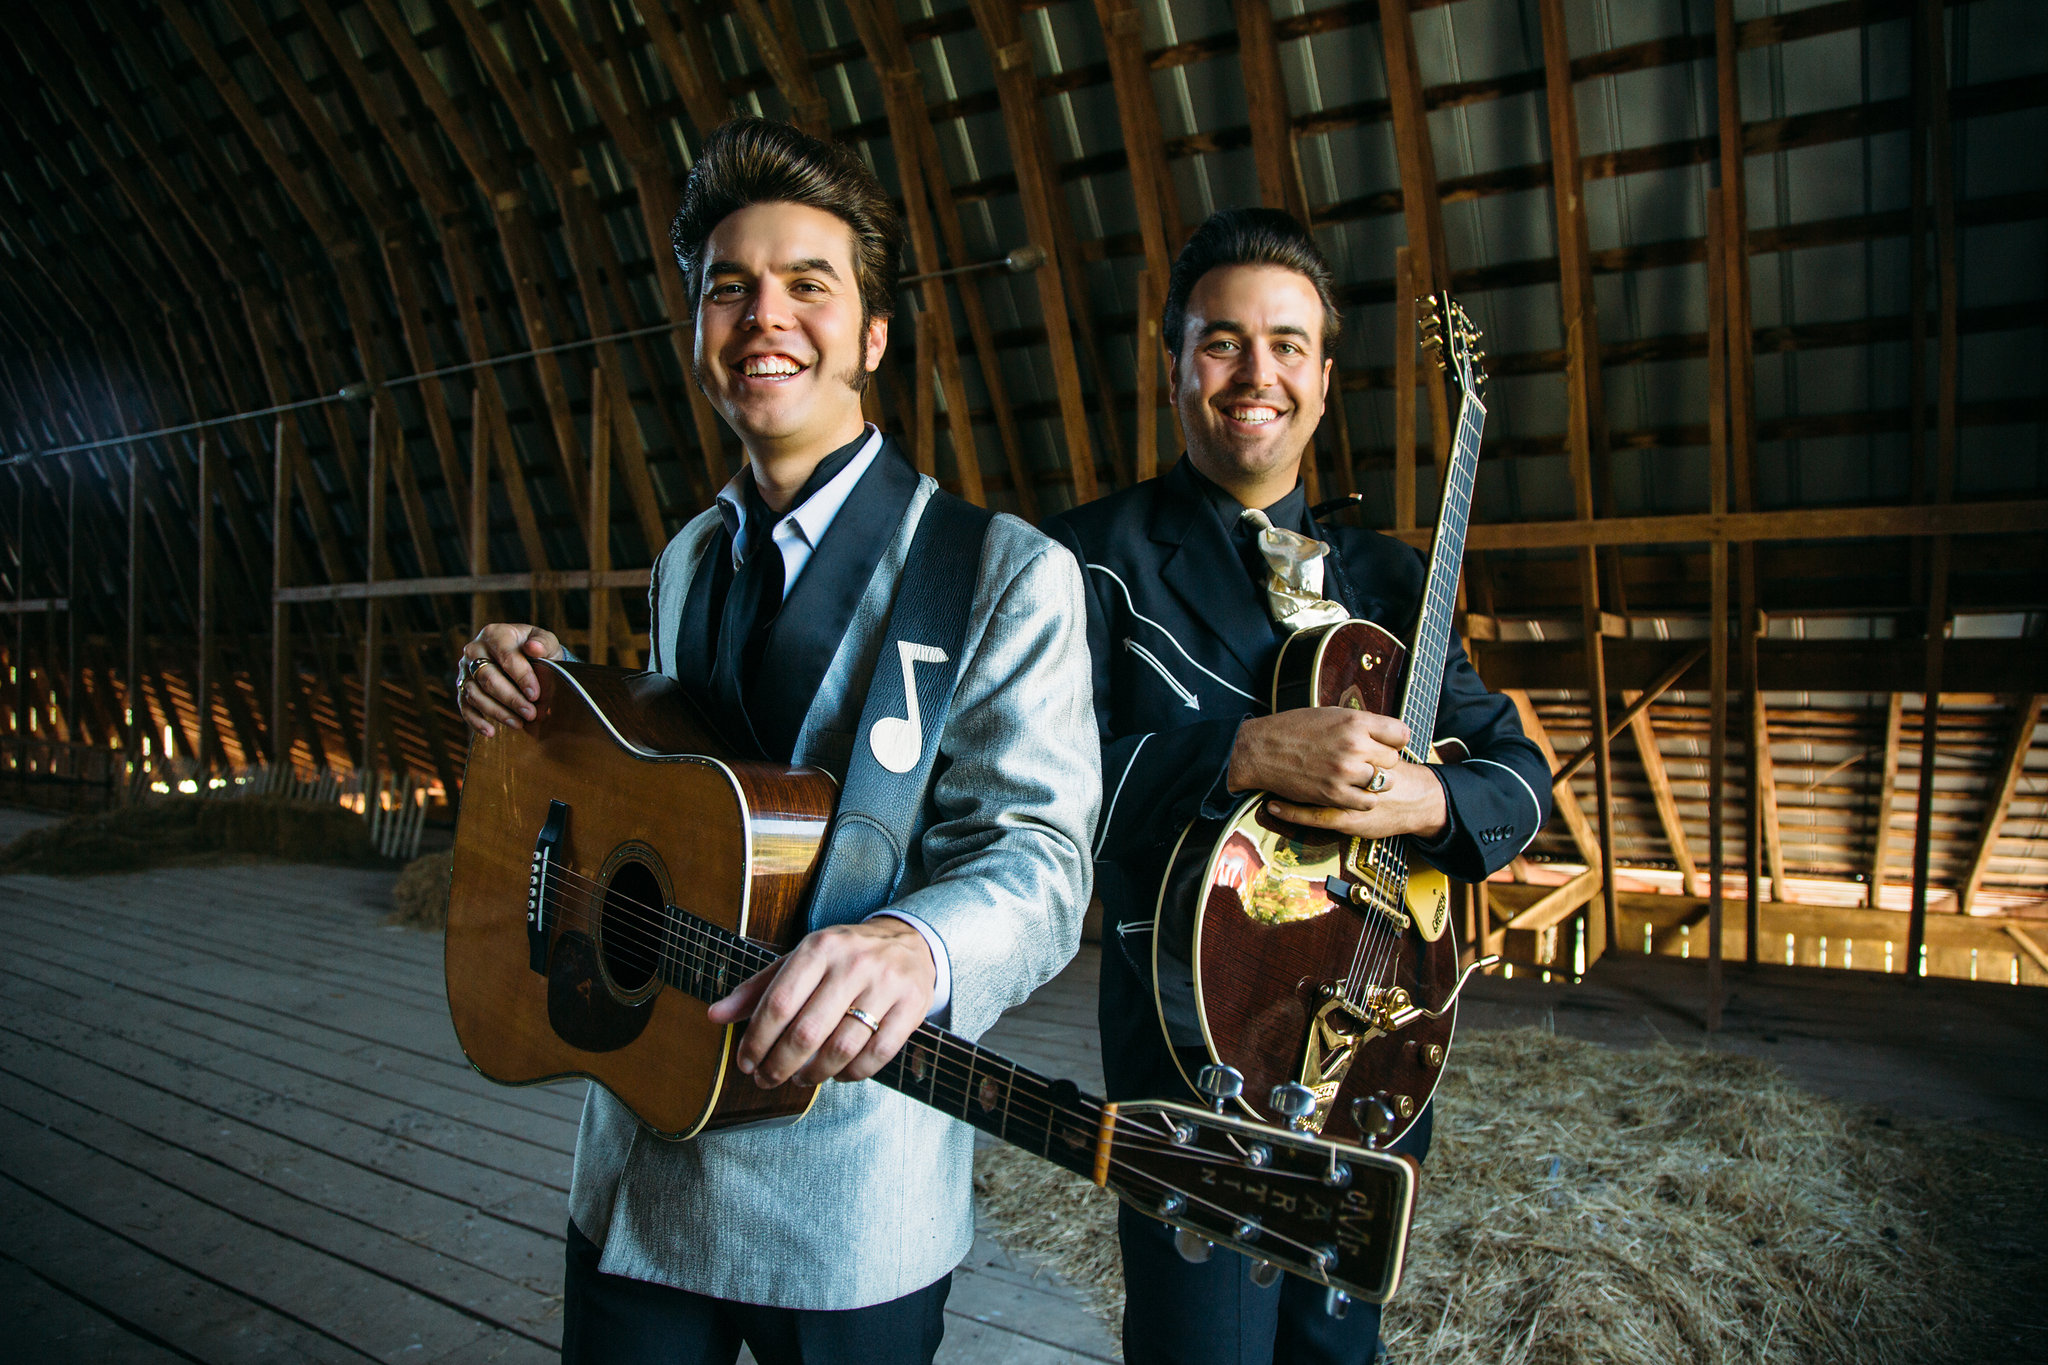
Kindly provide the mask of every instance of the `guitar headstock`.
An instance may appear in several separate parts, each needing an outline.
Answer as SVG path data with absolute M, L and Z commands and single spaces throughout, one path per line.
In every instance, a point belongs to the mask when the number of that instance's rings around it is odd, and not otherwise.
M 1208 1241 L 1357 1298 L 1384 1304 L 1398 1289 L 1415 1191 L 1415 1168 L 1409 1159 L 1171 1101 L 1135 1101 L 1110 1106 L 1103 1181 L 1135 1209 Z
M 1465 311 L 1447 292 L 1428 296 L 1423 308 L 1418 309 L 1418 323 L 1422 346 L 1442 371 L 1450 368 L 1463 392 L 1476 398 L 1486 378 L 1483 368 L 1484 353 L 1477 345 L 1482 336 Z

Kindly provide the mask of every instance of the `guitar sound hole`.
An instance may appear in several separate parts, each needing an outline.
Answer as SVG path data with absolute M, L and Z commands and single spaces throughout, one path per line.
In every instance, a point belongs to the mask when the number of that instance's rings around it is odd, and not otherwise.
M 659 961 L 664 901 L 662 887 L 652 868 L 637 860 L 626 860 L 617 866 L 605 890 L 599 938 L 605 972 L 617 989 L 630 996 L 652 981 Z

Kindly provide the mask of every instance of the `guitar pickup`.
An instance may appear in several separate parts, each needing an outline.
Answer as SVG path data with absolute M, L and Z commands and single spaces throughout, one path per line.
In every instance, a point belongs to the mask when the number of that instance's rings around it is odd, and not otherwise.
M 1402 906 L 1401 898 L 1397 895 L 1388 903 L 1363 884 L 1349 881 L 1340 877 L 1332 876 L 1325 879 L 1325 890 L 1334 901 L 1380 917 L 1398 932 L 1405 934 L 1412 925 L 1412 918 Z
M 526 927 L 529 944 L 529 966 L 534 972 L 545 975 L 547 970 L 549 909 L 553 860 L 566 829 L 569 807 L 559 800 L 551 800 L 548 814 L 537 836 L 530 873 Z

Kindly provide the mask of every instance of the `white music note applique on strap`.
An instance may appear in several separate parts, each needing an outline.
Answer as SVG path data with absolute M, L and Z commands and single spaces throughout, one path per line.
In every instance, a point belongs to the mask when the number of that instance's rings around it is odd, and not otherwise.
M 883 717 L 871 729 L 869 738 L 871 750 L 879 763 L 891 773 L 907 774 L 917 766 L 923 747 L 920 707 L 916 688 L 914 668 L 915 663 L 946 663 L 950 656 L 938 647 L 900 640 L 898 646 L 903 674 L 904 690 L 908 713 L 907 717 Z

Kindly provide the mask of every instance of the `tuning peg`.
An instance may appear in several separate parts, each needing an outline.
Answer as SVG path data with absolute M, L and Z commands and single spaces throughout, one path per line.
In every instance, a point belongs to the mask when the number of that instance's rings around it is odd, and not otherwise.
M 1210 1064 L 1202 1068 L 1196 1077 L 1196 1089 L 1208 1099 L 1215 1112 L 1223 1114 L 1229 1102 L 1242 1095 L 1244 1084 L 1243 1074 L 1228 1065 Z
M 1335 1320 L 1341 1320 L 1347 1317 L 1351 1302 L 1350 1296 L 1342 1290 L 1332 1287 L 1326 1290 L 1324 1309 L 1326 1315 Z
M 1210 1257 L 1213 1247 L 1212 1243 L 1198 1234 L 1186 1229 L 1181 1229 L 1176 1232 L 1174 1240 L 1175 1249 L 1182 1259 L 1193 1264 L 1205 1263 Z
M 1317 1105 L 1314 1092 L 1298 1082 L 1287 1082 L 1272 1088 L 1269 1097 L 1270 1107 L 1285 1118 L 1290 1128 L 1299 1132 L 1309 1131 L 1313 1126 L 1312 1116 Z
M 1270 1288 L 1280 1280 L 1282 1272 L 1278 1266 L 1269 1261 L 1257 1260 L 1250 1267 L 1250 1280 L 1256 1286 L 1263 1289 Z
M 1355 1099 L 1352 1104 L 1353 1117 L 1361 1132 L 1365 1134 L 1368 1147 L 1379 1147 L 1392 1132 L 1397 1119 L 1391 1107 L 1379 1095 Z

